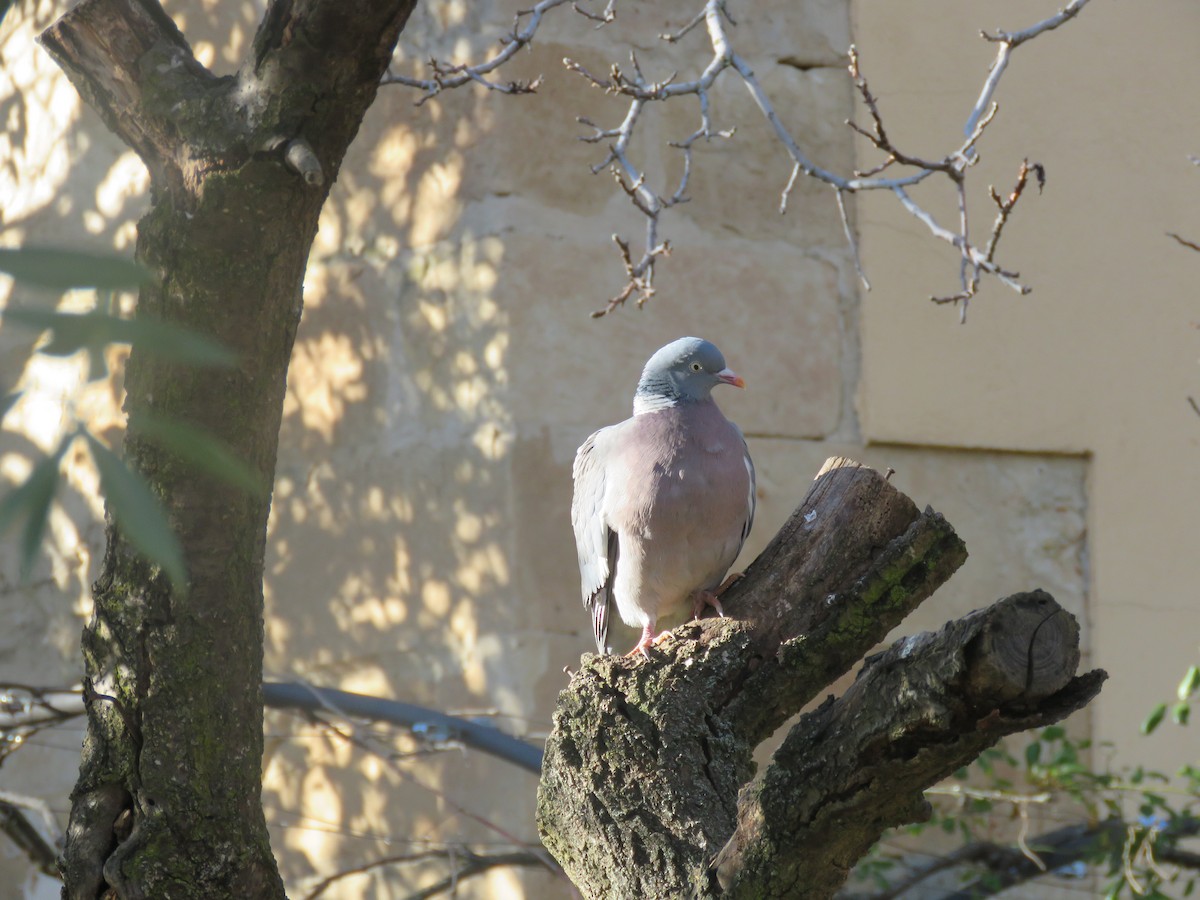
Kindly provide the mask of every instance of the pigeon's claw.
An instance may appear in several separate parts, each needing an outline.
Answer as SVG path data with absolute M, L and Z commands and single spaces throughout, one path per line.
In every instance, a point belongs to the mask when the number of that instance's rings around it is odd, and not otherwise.
M 718 594 L 711 591 L 697 591 L 693 596 L 692 619 L 700 619 L 706 605 L 714 608 L 719 616 L 723 618 L 724 614 L 722 606 L 718 598 Z
M 646 624 L 643 628 L 642 635 L 638 643 L 624 656 L 629 657 L 634 656 L 640 652 L 644 657 L 649 658 L 648 648 L 662 641 L 668 637 L 670 633 L 669 631 L 663 631 L 655 635 L 654 631 L 656 623 L 652 621 Z

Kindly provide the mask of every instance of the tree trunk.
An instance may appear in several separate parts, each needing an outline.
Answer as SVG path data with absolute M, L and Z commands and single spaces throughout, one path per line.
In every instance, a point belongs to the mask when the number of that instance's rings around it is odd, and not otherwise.
M 88 727 L 62 862 L 67 898 L 93 900 L 111 886 L 119 898 L 283 897 L 261 810 L 263 570 L 269 491 L 254 496 L 212 480 L 143 438 L 140 424 L 152 416 L 200 426 L 227 443 L 270 484 L 273 478 L 287 367 L 301 310 L 303 276 L 321 205 L 375 91 L 415 0 L 277 0 L 270 5 L 239 75 L 218 79 L 196 62 L 186 42 L 155 0 L 85 0 L 42 34 L 42 42 L 106 123 L 142 157 L 152 176 L 152 208 L 139 225 L 138 255 L 153 275 L 140 294 L 137 313 L 211 335 L 239 354 L 239 365 L 229 370 L 196 369 L 158 361 L 134 348 L 128 365 L 126 462 L 146 479 L 165 505 L 185 551 L 188 589 L 176 591 L 163 574 L 143 560 L 110 520 L 103 571 L 95 586 L 95 613 L 83 636 Z
M 846 694 L 798 718 L 762 776 L 752 782 L 754 748 L 847 670 L 951 575 L 966 558 L 965 548 L 941 515 L 918 509 L 874 471 L 837 459 L 828 461 L 806 498 L 771 544 L 722 599 L 728 618 L 691 623 L 655 649 L 650 660 L 589 656 L 559 698 L 539 785 L 538 824 L 544 842 L 585 897 L 830 897 L 845 880 L 855 861 L 891 826 L 922 820 L 930 813 L 921 791 L 975 758 L 1002 735 L 1059 720 L 1095 697 L 1105 677 L 1099 670 L 1073 678 L 1079 660 L 1077 623 L 1043 591 L 1014 595 L 932 633 L 913 636 L 868 659 Z

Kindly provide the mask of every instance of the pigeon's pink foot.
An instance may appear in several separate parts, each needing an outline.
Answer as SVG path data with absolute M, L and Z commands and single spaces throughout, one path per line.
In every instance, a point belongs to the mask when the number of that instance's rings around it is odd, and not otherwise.
M 723 609 L 718 598 L 719 591 L 715 593 L 711 591 L 698 591 L 693 595 L 692 618 L 699 619 L 706 606 L 712 606 L 720 617 L 724 617 Z
M 665 639 L 669 636 L 670 631 L 664 631 L 656 635 L 654 634 L 655 622 L 651 622 L 644 626 L 641 638 L 634 648 L 624 656 L 629 657 L 634 656 L 640 652 L 644 657 L 649 658 L 648 647 L 658 643 Z

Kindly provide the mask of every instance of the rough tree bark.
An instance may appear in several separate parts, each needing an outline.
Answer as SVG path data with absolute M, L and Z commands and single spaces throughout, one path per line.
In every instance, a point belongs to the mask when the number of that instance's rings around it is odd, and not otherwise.
M 930 814 L 921 791 L 973 759 L 1003 735 L 1056 721 L 1093 699 L 1106 676 L 1099 670 L 1074 678 L 1079 659 L 1077 622 L 1042 591 L 1013 595 L 930 634 L 911 636 L 867 660 L 853 685 L 839 699 L 829 698 L 794 724 L 763 774 L 754 781 L 753 749 L 845 672 L 951 575 L 967 556 L 962 543 L 941 515 L 917 507 L 876 472 L 843 459 L 829 460 L 792 518 L 722 600 L 729 618 L 691 623 L 657 646 L 650 660 L 590 656 L 560 696 L 539 785 L 538 824 L 543 840 L 584 897 L 832 897 L 856 861 L 888 827 L 924 819 Z
M 239 365 L 223 372 L 156 362 L 133 348 L 126 379 L 128 423 L 125 456 L 165 503 L 184 548 L 190 580 L 186 591 L 175 591 L 163 574 L 144 562 L 110 521 L 103 571 L 95 587 L 95 612 L 83 635 L 88 727 L 62 861 L 68 898 L 91 900 L 111 888 L 118 898 L 283 897 L 260 806 L 262 738 L 262 578 L 269 495 L 249 496 L 207 478 L 142 438 L 141 424 L 151 415 L 200 426 L 225 441 L 270 484 L 273 478 L 287 367 L 301 310 L 303 274 L 322 203 L 379 84 L 415 0 L 273 0 L 238 75 L 219 79 L 196 62 L 186 41 L 155 0 L 85 0 L 42 34 L 42 42 L 109 127 L 140 155 L 151 173 L 152 208 L 139 225 L 138 255 L 153 275 L 140 294 L 137 313 L 207 333 L 239 353 Z

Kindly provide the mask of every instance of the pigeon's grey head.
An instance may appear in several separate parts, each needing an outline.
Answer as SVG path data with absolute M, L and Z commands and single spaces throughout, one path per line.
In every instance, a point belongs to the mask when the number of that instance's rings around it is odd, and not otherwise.
M 744 380 L 727 367 L 723 355 L 711 342 L 696 337 L 683 337 L 661 348 L 648 360 L 641 376 L 634 399 L 634 414 L 677 405 L 684 402 L 694 402 L 708 400 L 713 386 L 722 383 L 744 388 Z

